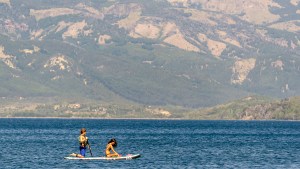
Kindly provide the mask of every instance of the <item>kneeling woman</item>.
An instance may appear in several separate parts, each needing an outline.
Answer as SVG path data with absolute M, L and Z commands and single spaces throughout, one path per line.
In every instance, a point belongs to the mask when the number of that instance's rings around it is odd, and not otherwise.
M 105 152 L 107 158 L 108 157 L 117 157 L 121 156 L 114 150 L 114 147 L 117 147 L 117 143 L 116 139 L 112 138 L 114 139 L 109 140 L 108 144 L 107 144 Z

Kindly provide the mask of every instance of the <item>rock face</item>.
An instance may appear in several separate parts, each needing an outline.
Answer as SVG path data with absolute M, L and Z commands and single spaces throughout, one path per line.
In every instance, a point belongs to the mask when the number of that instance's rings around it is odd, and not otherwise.
M 248 59 L 240 59 L 235 62 L 233 67 L 232 68 L 233 76 L 231 80 L 231 83 L 236 84 L 241 84 L 246 80 L 247 76 L 249 73 L 255 66 L 256 59 L 252 58 Z
M 52 9 L 41 10 L 37 10 L 31 9 L 30 11 L 30 15 L 35 17 L 35 19 L 39 21 L 39 20 L 44 19 L 50 17 L 55 17 L 67 15 L 75 15 L 80 13 L 80 12 L 73 9 L 65 8 L 54 8 Z
M 60 56 L 56 56 L 51 58 L 50 59 L 47 63 L 47 64 L 44 65 L 44 68 L 58 67 L 58 69 L 63 70 L 71 71 L 70 70 L 69 62 L 64 58 L 66 57 L 62 55 L 58 55 Z
M 91 31 L 85 31 L 84 29 L 87 25 L 88 24 L 84 21 L 79 22 L 70 24 L 70 26 L 69 26 L 67 31 L 63 33 L 62 38 L 64 39 L 68 37 L 77 38 L 79 34 L 84 34 L 85 36 L 90 35 L 88 34 L 93 32 Z
M 0 58 L 3 62 L 4 63 L 9 67 L 13 69 L 16 69 L 16 67 L 12 60 L 13 60 L 14 57 L 10 55 L 5 54 L 4 52 L 5 48 L 2 46 L 0 46 Z
M 299 0 L 290 0 L 290 3 L 295 6 L 297 6 L 300 2 Z
M 10 6 L 10 0 L 0 0 L 0 3 L 2 3 L 6 4 Z
M 217 12 L 222 12 L 226 14 L 233 15 L 237 15 L 242 19 L 248 22 L 259 24 L 274 22 L 280 18 L 280 16 L 272 14 L 269 9 L 273 7 L 275 7 L 280 8 L 281 6 L 273 1 L 274 0 L 262 0 L 264 1 L 252 0 L 243 1 L 237 0 L 183 0 L 168 0 L 170 3 L 174 5 L 183 4 L 184 7 L 190 7 L 194 5 L 195 4 L 200 4 L 204 10 L 212 11 Z
M 100 35 L 98 40 L 98 44 L 103 45 L 107 44 L 107 42 L 106 41 L 111 39 L 111 36 L 107 35 Z

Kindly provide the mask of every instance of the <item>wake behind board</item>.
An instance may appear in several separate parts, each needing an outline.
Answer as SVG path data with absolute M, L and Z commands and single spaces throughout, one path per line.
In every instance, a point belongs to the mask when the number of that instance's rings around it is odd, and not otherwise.
M 140 154 L 136 154 L 132 155 L 133 154 L 127 154 L 129 155 L 118 157 L 87 157 L 83 158 L 75 157 L 64 157 L 65 159 L 72 160 L 128 160 L 135 159 L 141 157 L 141 155 Z

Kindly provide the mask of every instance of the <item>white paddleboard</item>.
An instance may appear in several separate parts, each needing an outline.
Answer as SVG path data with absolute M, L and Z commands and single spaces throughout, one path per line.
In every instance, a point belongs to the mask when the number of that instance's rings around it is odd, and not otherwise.
M 87 157 L 83 158 L 75 157 L 64 157 L 65 159 L 72 160 L 128 160 L 135 159 L 141 157 L 141 155 L 139 154 L 127 154 L 129 155 L 118 157 Z

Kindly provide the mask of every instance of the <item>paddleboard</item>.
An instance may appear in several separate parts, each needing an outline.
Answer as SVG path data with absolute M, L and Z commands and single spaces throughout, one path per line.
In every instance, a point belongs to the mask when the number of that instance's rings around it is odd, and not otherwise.
M 128 160 L 135 159 L 141 157 L 141 155 L 139 154 L 127 154 L 129 155 L 118 157 L 87 157 L 83 158 L 75 157 L 68 156 L 70 157 L 64 157 L 65 159 L 72 160 Z

